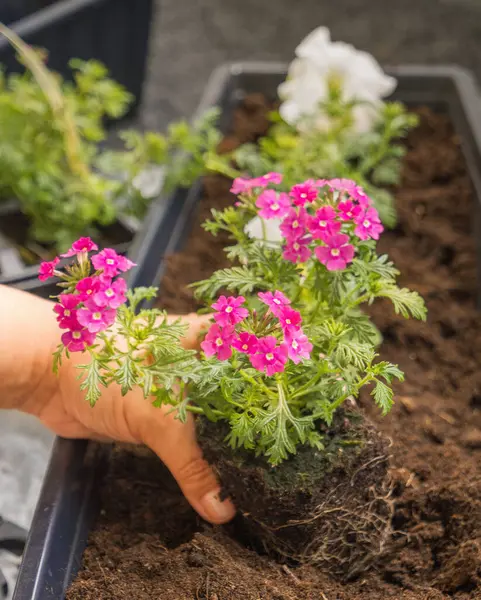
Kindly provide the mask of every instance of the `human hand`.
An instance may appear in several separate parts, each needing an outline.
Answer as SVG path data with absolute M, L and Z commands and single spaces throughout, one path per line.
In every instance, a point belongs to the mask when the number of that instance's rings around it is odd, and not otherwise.
M 4 332 L 0 330 L 0 345 L 9 344 L 9 356 L 14 355 L 25 366 L 34 363 L 33 371 L 29 379 L 34 384 L 32 389 L 27 386 L 22 396 L 18 396 L 16 407 L 36 415 L 44 424 L 58 435 L 68 438 L 84 438 L 102 441 L 115 441 L 148 445 L 166 465 L 176 479 L 188 501 L 201 516 L 210 522 L 220 524 L 228 521 L 235 515 L 235 509 L 229 499 L 221 502 L 219 498 L 219 485 L 211 468 L 204 460 L 196 440 L 194 423 L 191 417 L 184 425 L 170 413 L 168 407 L 156 408 L 144 399 L 141 390 L 122 396 L 119 387 L 113 384 L 103 391 L 102 395 L 94 408 L 89 405 L 79 387 L 77 365 L 85 363 L 89 357 L 85 354 L 74 354 L 61 366 L 58 377 L 52 373 L 52 354 L 59 342 L 59 331 L 52 308 L 52 304 L 29 295 L 0 286 L 0 310 L 9 297 L 15 312 L 18 328 L 12 327 L 11 339 L 4 339 Z M 198 335 L 206 323 L 205 318 L 192 314 L 184 317 L 189 326 L 184 342 L 186 348 L 197 348 Z M 26 330 L 35 350 L 17 347 L 23 342 L 19 327 Z M 8 371 L 3 363 L 8 360 L 8 356 L 0 354 L 0 376 Z

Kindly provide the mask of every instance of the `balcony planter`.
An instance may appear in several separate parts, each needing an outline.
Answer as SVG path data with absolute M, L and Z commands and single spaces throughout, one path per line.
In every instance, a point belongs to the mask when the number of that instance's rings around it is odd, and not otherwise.
M 109 448 L 92 443 L 58 440 L 54 449 L 25 553 L 15 597 L 42 600 L 63 598 L 81 563 L 88 536 L 101 502 L 100 493 L 111 454 Z M 439 465 L 424 463 L 396 465 L 394 493 L 396 504 L 394 527 L 420 533 L 428 557 L 438 550 L 437 565 L 409 565 L 411 546 L 403 546 L 405 538 L 400 536 L 390 565 L 384 566 L 379 581 L 379 596 L 370 590 L 363 591 L 362 585 L 346 588 L 346 597 L 378 598 L 399 594 L 400 586 L 410 589 L 419 584 L 420 599 L 432 586 L 435 594 L 477 593 L 478 588 L 475 535 L 457 540 L 455 528 L 449 529 L 450 519 L 468 519 L 473 513 L 471 500 L 462 497 L 456 487 L 455 477 L 449 481 L 445 498 L 434 482 L 424 490 L 424 484 Z M 455 163 L 454 172 L 467 170 L 473 186 L 477 203 L 481 200 L 481 131 L 477 92 L 471 76 L 460 70 L 452 67 L 398 67 L 389 70 L 398 80 L 397 99 L 411 106 L 427 106 L 434 111 L 448 114 L 461 145 L 466 167 Z M 445 412 L 435 393 L 440 393 L 432 382 L 439 376 L 434 369 L 429 376 L 418 406 L 411 396 L 400 397 L 398 437 L 408 446 L 429 442 L 430 460 L 438 460 L 435 449 L 451 436 L 468 457 L 481 443 L 473 424 L 479 404 L 479 392 L 468 390 L 469 406 L 461 406 L 458 413 L 451 402 Z M 202 107 L 217 105 L 222 109 L 222 128 L 227 131 L 235 109 L 248 93 L 259 92 L 274 100 L 276 87 L 286 74 L 283 64 L 233 64 L 216 72 L 208 87 Z M 463 304 L 471 291 L 461 276 L 452 286 L 446 273 L 447 286 L 438 293 L 452 294 L 453 315 L 446 314 L 437 321 L 425 326 L 431 328 L 418 338 L 418 324 L 404 333 L 399 346 L 394 345 L 392 351 L 411 344 L 413 348 L 402 357 L 413 361 L 412 386 L 406 389 L 406 394 L 412 393 L 417 379 L 422 379 L 428 368 L 416 355 L 425 356 L 439 339 L 452 340 L 465 332 Z M 149 248 L 160 248 L 148 241 L 144 246 L 144 255 L 149 257 L 150 270 L 133 254 L 142 267 L 134 275 L 133 285 L 145 284 L 155 271 L 155 261 L 160 255 L 178 248 L 190 230 L 193 216 L 202 196 L 200 187 L 177 192 L 175 200 L 167 206 L 166 218 L 156 232 L 151 227 L 151 233 L 157 241 L 162 240 L 162 252 L 147 254 Z M 184 545 L 187 566 L 199 569 L 197 576 L 189 570 L 173 574 L 182 585 L 191 586 L 198 580 L 197 591 L 186 588 L 186 593 L 202 598 L 217 594 L 211 572 L 220 577 L 221 569 L 212 567 L 212 560 L 220 560 L 219 554 L 208 555 L 209 541 L 222 539 L 222 533 L 214 532 L 202 540 Z M 265 568 L 268 581 L 262 591 L 273 594 L 277 584 L 284 590 L 290 585 L 292 597 L 309 598 L 299 576 L 288 569 L 275 572 L 264 562 L 236 546 L 242 558 L 246 581 L 231 581 L 231 592 L 241 594 L 241 587 Z M 433 259 L 439 269 L 452 265 L 457 250 L 452 247 L 454 236 L 445 240 L 440 233 L 437 238 L 431 227 L 429 243 L 436 251 Z M 170 279 L 171 289 L 163 291 L 163 303 L 170 309 L 179 307 L 177 294 L 181 281 Z M 427 276 L 416 279 L 414 272 L 410 275 L 428 298 L 439 291 L 430 282 Z M 401 227 L 409 227 L 403 219 L 399 230 L 388 236 L 400 257 L 406 249 L 397 239 L 405 235 Z M 123 490 L 122 486 L 115 488 L 115 476 L 121 477 L 122 460 L 117 459 L 118 472 L 111 472 L 108 482 L 110 493 Z M 381 325 L 388 344 L 398 334 L 393 320 Z M 438 166 L 429 185 L 440 184 L 451 175 Z M 140 557 L 138 565 L 145 577 L 167 573 L 144 564 Z M 156 495 L 143 518 L 150 524 L 159 499 Z M 405 240 L 412 246 L 416 239 L 427 244 L 428 235 L 422 236 L 422 224 L 419 231 Z M 430 572 L 425 581 L 408 579 L 424 568 Z M 158 544 L 161 531 L 150 531 L 147 523 L 147 533 L 153 533 L 152 544 Z M 329 580 L 317 582 L 328 598 Z M 464 258 L 471 252 L 471 267 L 475 260 L 475 250 L 469 245 Z M 454 433 L 443 428 L 442 423 L 461 428 Z M 427 201 L 419 203 L 420 216 L 427 209 Z M 128 470 L 136 460 L 124 455 Z M 408 421 L 415 412 L 422 412 L 417 421 Z M 439 214 L 440 232 L 453 233 L 442 228 L 443 217 Z M 411 429 L 423 437 L 410 440 Z M 431 404 L 440 410 L 431 415 L 428 411 Z M 123 578 L 119 568 L 111 576 Z M 165 477 L 159 468 L 153 477 Z M 431 570 L 437 568 L 437 576 L 430 578 Z M 457 268 L 466 270 L 466 259 Z M 158 493 L 153 479 L 149 484 Z M 200 528 L 193 524 L 192 535 Z M 132 555 L 132 560 L 137 560 L 137 549 Z M 452 316 L 459 319 L 453 326 Z M 411 170 L 416 167 L 413 156 Z M 467 536 L 471 530 L 463 526 Z M 153 470 L 156 461 L 150 458 Z M 455 356 L 444 359 L 455 361 Z
M 49 52 L 49 68 L 67 77 L 69 73 L 68 63 L 73 56 L 84 60 L 97 59 L 104 63 L 110 71 L 112 78 L 125 86 L 136 98 L 132 110 L 141 102 L 142 88 L 145 76 L 150 26 L 152 19 L 152 0 L 20 0 L 7 2 L 3 10 L 9 10 L 12 20 L 9 24 L 16 33 L 28 44 L 45 49 Z M 0 39 L 0 63 L 9 71 L 17 71 L 19 67 L 15 57 L 15 52 L 5 39 Z

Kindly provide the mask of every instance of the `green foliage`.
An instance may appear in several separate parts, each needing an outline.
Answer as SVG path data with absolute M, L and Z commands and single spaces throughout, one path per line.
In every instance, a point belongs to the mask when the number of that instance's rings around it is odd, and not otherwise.
M 105 66 L 93 60 L 87 62 L 76 59 L 71 61 L 73 81 L 65 81 L 58 75 L 49 71 L 43 61 L 43 54 L 32 50 L 12 32 L 2 26 L 2 32 L 15 47 L 27 68 L 24 73 L 7 75 L 0 71 L 0 193 L 4 199 L 16 198 L 31 224 L 30 236 L 34 241 L 51 245 L 56 252 L 65 250 L 80 235 L 95 235 L 100 227 L 108 225 L 124 214 L 142 217 L 152 197 L 142 191 L 137 183 L 139 176 L 154 165 L 165 167 L 165 177 L 159 176 L 158 194 L 162 188 L 171 189 L 179 185 L 189 185 L 204 172 L 205 155 L 212 154 L 220 138 L 214 124 L 218 115 L 213 110 L 192 127 L 185 122 L 172 124 L 165 136 L 155 133 L 126 132 L 119 134 L 125 145 L 123 152 L 106 151 L 101 144 L 107 139 L 106 123 L 125 114 L 133 99 L 125 88 L 111 79 Z

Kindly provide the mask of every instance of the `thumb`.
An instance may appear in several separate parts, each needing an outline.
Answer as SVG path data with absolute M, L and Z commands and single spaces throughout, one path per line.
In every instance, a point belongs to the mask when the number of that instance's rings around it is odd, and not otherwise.
M 215 524 L 222 524 L 232 519 L 235 514 L 235 508 L 229 499 L 221 501 L 219 483 L 210 466 L 204 459 L 195 437 L 195 428 L 193 419 L 189 418 L 186 423 L 182 423 L 171 414 L 167 414 L 169 408 L 156 409 L 151 418 L 144 421 L 145 425 L 141 440 L 154 451 L 168 468 L 177 481 L 185 497 L 196 511 L 206 520 Z M 159 417 L 164 421 L 161 425 L 158 421 Z

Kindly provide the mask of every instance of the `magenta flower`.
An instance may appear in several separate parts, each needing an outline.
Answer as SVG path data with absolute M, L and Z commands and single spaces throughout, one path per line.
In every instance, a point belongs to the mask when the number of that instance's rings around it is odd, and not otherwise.
M 275 172 L 270 172 L 258 178 L 259 181 L 266 185 L 270 183 L 273 184 L 279 184 L 281 183 L 283 179 L 283 175 L 281 173 Z
M 309 341 L 306 335 L 300 329 L 296 331 L 290 331 L 286 337 L 286 341 L 288 348 L 288 357 L 297 365 L 301 360 L 310 358 L 310 352 L 312 351 L 313 345 Z
M 258 295 L 262 302 L 266 304 L 274 315 L 278 316 L 285 306 L 290 305 L 291 301 L 280 291 L 276 290 L 274 293 L 270 292 L 259 292 Z
M 76 285 L 76 290 L 79 292 L 78 299 L 83 302 L 89 300 L 89 298 L 93 298 L 96 293 L 100 290 L 101 286 L 101 282 L 99 277 L 91 277 L 89 276 L 79 281 Z
M 301 237 L 305 234 L 308 221 L 308 215 L 304 208 L 297 210 L 295 208 L 291 208 L 280 226 L 280 229 L 283 235 L 288 241 L 297 239 Z
M 283 251 L 283 258 L 293 263 L 303 263 L 310 259 L 311 253 L 310 248 L 309 250 L 310 239 L 304 238 L 290 241 L 284 246 Z
M 336 220 L 336 211 L 330 206 L 324 206 L 316 211 L 315 215 L 309 218 L 309 229 L 314 238 L 319 239 L 323 239 L 325 235 L 332 235 L 339 232 L 342 224 Z
M 94 301 L 98 306 L 103 307 L 107 306 L 113 309 L 116 309 L 126 302 L 126 297 L 127 285 L 125 279 L 120 278 L 112 283 L 109 282 L 101 287 L 99 291 L 94 296 Z
M 242 332 L 232 341 L 232 347 L 238 351 L 242 353 L 250 355 L 256 353 L 258 346 L 258 338 L 254 335 L 247 332 Z
M 349 243 L 349 236 L 342 233 L 324 237 L 325 246 L 319 246 L 315 249 L 315 253 L 320 262 L 324 264 L 329 271 L 344 270 L 352 260 L 355 252 L 354 247 Z
M 365 207 L 369 206 L 372 202 L 370 198 L 365 193 L 361 186 L 357 185 L 355 181 L 348 179 L 332 179 L 327 182 L 327 184 L 331 189 L 339 192 L 342 196 L 346 195 L 352 199 L 358 202 L 360 206 Z
M 82 252 L 86 252 L 87 253 L 93 251 L 98 251 L 98 246 L 88 237 L 83 237 L 78 240 L 72 244 L 72 246 L 67 253 L 60 255 L 66 257 L 71 257 Z
M 213 316 L 216 323 L 222 327 L 238 323 L 248 316 L 249 312 L 246 308 L 241 307 L 245 300 L 243 296 L 236 297 L 232 296 L 228 297 L 220 296 L 216 303 L 212 304 L 212 307 L 217 311 Z
M 113 249 L 108 248 L 103 250 L 98 254 L 92 256 L 91 260 L 96 270 L 102 270 L 103 274 L 108 277 L 114 277 L 120 272 L 125 272 L 137 265 L 127 258 L 116 253 Z
M 258 347 L 256 353 L 250 356 L 250 360 L 253 367 L 262 372 L 266 372 L 268 376 L 272 376 L 273 374 L 283 372 L 288 358 L 288 350 L 287 346 L 284 342 L 277 347 L 277 339 L 273 336 L 269 336 L 258 340 Z
M 289 307 L 284 307 L 282 311 L 277 315 L 282 328 L 285 334 L 286 335 L 299 330 L 302 322 L 302 318 L 300 313 L 293 309 Z
M 291 206 L 290 199 L 286 193 L 278 193 L 273 190 L 264 190 L 258 197 L 256 201 L 256 206 L 260 209 L 258 212 L 259 216 L 266 219 L 281 218 L 287 215 Z
M 317 198 L 318 190 L 315 186 L 312 181 L 307 181 L 303 183 L 295 185 L 291 188 L 290 196 L 293 200 L 294 204 L 298 206 L 303 206 L 307 203 L 313 202 Z
M 59 303 L 54 305 L 54 310 L 57 314 L 57 320 L 61 329 L 70 329 L 72 324 L 76 322 L 77 307 L 78 307 L 80 299 L 78 295 L 70 294 L 62 294 L 58 297 Z
M 218 324 L 214 323 L 211 326 L 204 340 L 201 344 L 201 347 L 207 357 L 210 357 L 216 355 L 219 360 L 228 360 L 232 355 L 231 345 L 234 340 L 234 329 L 232 326 L 221 328 Z
M 351 200 L 341 201 L 338 205 L 339 216 L 342 221 L 352 221 L 359 216 L 362 212 L 362 208 L 358 205 L 354 204 Z
M 55 257 L 52 261 L 46 262 L 42 262 L 39 267 L 39 273 L 38 278 L 40 281 L 44 281 L 50 278 L 55 276 L 55 270 L 60 261 L 60 257 Z
M 61 337 L 61 340 L 66 349 L 71 352 L 77 352 L 84 351 L 87 346 L 91 346 L 95 340 L 95 333 L 90 333 L 87 329 L 83 328 L 80 324 L 76 323 L 70 330 L 63 333 Z
M 237 195 L 244 193 L 251 190 L 253 186 L 252 185 L 252 180 L 240 177 L 235 179 L 234 179 L 233 183 L 230 189 L 230 192 Z
M 355 234 L 362 240 L 366 240 L 370 238 L 378 240 L 381 233 L 383 232 L 384 228 L 380 221 L 378 213 L 376 209 L 372 207 L 370 207 L 357 216 L 355 221 L 357 225 L 355 229 Z
M 116 314 L 116 310 L 110 308 L 100 307 L 92 300 L 88 300 L 85 304 L 84 308 L 78 309 L 77 317 L 80 324 L 93 334 L 105 330 L 115 322 Z

